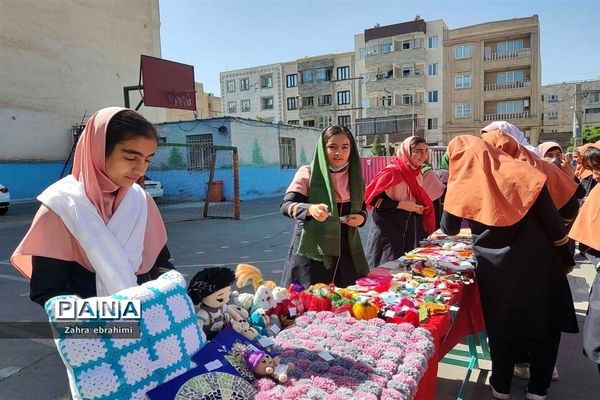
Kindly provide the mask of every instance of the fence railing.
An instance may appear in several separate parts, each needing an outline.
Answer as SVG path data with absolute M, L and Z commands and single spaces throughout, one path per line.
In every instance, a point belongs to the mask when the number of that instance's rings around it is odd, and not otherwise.
M 519 50 L 510 52 L 500 52 L 487 54 L 483 57 L 485 61 L 500 60 L 512 58 L 525 57 L 529 57 L 531 53 L 531 49 L 527 48 L 524 48 Z
M 516 81 L 518 82 L 498 83 L 491 83 L 485 84 L 484 89 L 486 91 L 508 90 L 517 88 L 530 87 L 531 83 L 530 81 Z
M 484 114 L 484 121 L 497 121 L 519 119 L 524 119 L 529 118 L 534 116 L 530 111 L 522 111 L 524 112 L 508 113 L 500 113 L 488 114 Z

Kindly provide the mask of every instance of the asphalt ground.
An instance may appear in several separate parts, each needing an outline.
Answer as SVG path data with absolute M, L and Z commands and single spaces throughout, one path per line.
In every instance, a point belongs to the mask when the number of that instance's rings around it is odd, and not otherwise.
M 202 219 L 202 203 L 159 204 L 169 234 L 169 246 L 175 266 L 188 280 L 202 267 L 222 265 L 233 267 L 242 262 L 260 266 L 265 278 L 279 282 L 285 257 L 290 242 L 293 223 L 279 213 L 279 198 L 243 202 L 241 206 L 241 221 L 222 219 Z M 0 400 L 70 399 L 65 369 L 51 339 L 0 339 Z M 29 300 L 28 282 L 10 266 L 8 259 L 28 229 L 37 207 L 36 203 L 12 204 L 8 215 L 0 217 L 0 321 L 22 322 L 47 320 L 42 308 Z M 560 380 L 552 383 L 547 399 L 566 400 L 590 400 L 600 398 L 600 378 L 596 365 L 582 355 L 582 335 L 566 335 L 562 337 L 558 361 Z M 578 264 L 569 277 L 581 330 L 583 324 L 590 285 L 595 275 L 592 265 L 579 259 Z M 440 400 L 456 399 L 466 372 L 466 368 L 440 363 L 438 377 L 436 398 Z M 462 399 L 492 399 L 488 385 L 490 363 L 482 360 L 479 369 L 473 370 Z M 526 381 L 514 378 L 511 389 L 511 399 L 525 399 Z M 366 239 L 368 224 L 360 230 L 362 238 Z

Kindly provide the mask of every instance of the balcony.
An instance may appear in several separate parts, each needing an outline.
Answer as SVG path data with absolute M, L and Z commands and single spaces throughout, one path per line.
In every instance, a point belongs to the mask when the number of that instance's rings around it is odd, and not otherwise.
M 524 48 L 517 51 L 509 52 L 496 53 L 492 53 L 484 55 L 484 60 L 487 61 L 502 60 L 516 58 L 526 57 L 530 57 L 531 53 L 531 48 Z
M 522 111 L 524 112 L 508 113 L 500 114 L 496 113 L 492 114 L 484 114 L 484 121 L 506 121 L 518 119 L 527 119 L 535 117 L 530 111 Z
M 486 91 L 492 91 L 507 90 L 526 87 L 530 87 L 532 82 L 528 81 L 517 81 L 519 82 L 496 83 L 489 83 L 485 84 L 484 89 Z

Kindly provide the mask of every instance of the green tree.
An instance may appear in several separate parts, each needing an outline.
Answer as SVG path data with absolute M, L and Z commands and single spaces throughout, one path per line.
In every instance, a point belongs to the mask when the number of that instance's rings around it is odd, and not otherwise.
M 181 153 L 178 148 L 179 147 L 172 147 L 169 154 L 168 161 L 168 165 L 170 168 L 177 169 L 181 169 L 186 168 L 186 164 Z
M 594 126 L 596 127 L 588 128 L 584 129 L 584 130 L 582 134 L 583 143 L 592 143 L 597 142 L 600 138 L 600 126 Z
M 302 146 L 300 154 L 300 164 L 302 165 L 306 165 L 307 163 L 307 161 L 305 151 L 303 146 Z
M 371 153 L 375 156 L 381 156 L 385 155 L 385 148 L 380 142 L 378 136 L 376 136 L 371 144 Z
M 253 164 L 264 164 L 265 162 L 263 158 L 261 149 L 259 144 L 257 140 L 257 138 L 255 138 L 252 153 L 252 158 Z

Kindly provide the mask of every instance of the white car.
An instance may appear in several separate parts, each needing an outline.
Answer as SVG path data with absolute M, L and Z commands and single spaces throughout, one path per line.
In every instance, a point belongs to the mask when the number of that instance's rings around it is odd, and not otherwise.
M 8 187 L 4 186 L 5 185 L 0 184 L 0 215 L 5 215 L 8 211 L 8 210 L 10 203 L 10 193 Z
M 154 198 L 159 198 L 163 196 L 164 192 L 162 184 L 160 181 L 151 180 L 151 178 L 147 176 L 145 176 L 144 187 L 145 185 L 145 190 Z

